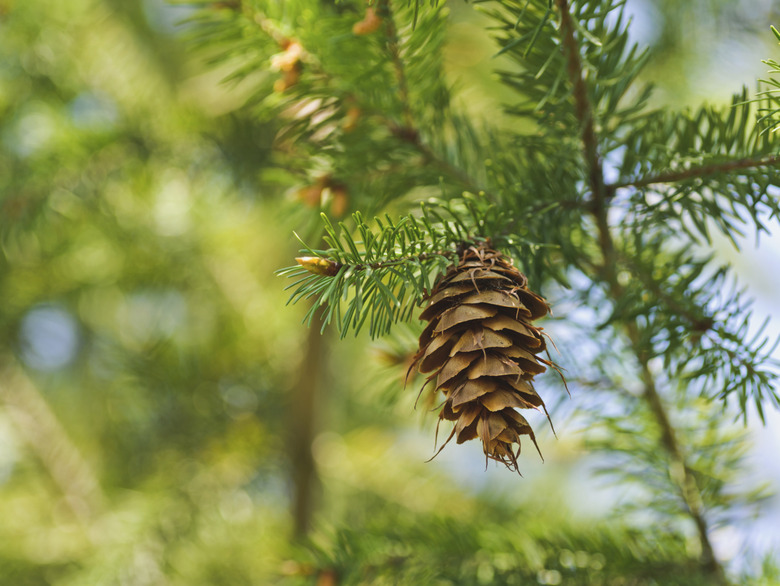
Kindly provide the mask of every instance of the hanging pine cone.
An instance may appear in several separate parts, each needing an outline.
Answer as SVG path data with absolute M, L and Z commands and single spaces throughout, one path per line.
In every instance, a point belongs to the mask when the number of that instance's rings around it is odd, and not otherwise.
M 520 451 L 520 436 L 527 435 L 539 451 L 532 428 L 516 409 L 541 408 L 547 413 L 544 403 L 532 386 L 532 378 L 554 364 L 537 355 L 547 348 L 540 328 L 533 326 L 531 322 L 547 314 L 550 308 L 543 298 L 528 289 L 526 277 L 512 265 L 511 261 L 489 247 L 489 243 L 469 247 L 462 253 L 458 264 L 453 266 L 438 280 L 420 317 L 429 322 L 420 338 L 420 348 L 412 363 L 423 373 L 431 373 L 427 381 L 435 380 L 435 392 L 441 390 L 446 398 L 439 414 L 439 420 L 455 421 L 454 428 L 437 455 L 455 435 L 458 444 L 479 437 L 486 457 L 503 463 L 509 468 L 519 472 L 517 462 Z

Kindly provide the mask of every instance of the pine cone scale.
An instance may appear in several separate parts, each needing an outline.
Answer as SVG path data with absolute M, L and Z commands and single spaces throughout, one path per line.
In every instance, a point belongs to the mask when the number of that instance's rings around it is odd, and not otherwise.
M 419 368 L 419 372 L 424 373 L 433 372 L 440 368 L 443 361 L 452 356 L 451 348 L 455 343 L 455 336 L 452 334 L 448 336 L 444 335 L 434 338 L 428 346 L 420 359 Z
M 469 352 L 467 353 L 459 353 L 449 359 L 439 371 L 437 381 L 437 386 L 441 386 L 449 380 L 454 378 L 470 366 L 477 358 L 481 356 L 481 352 Z
M 495 316 L 498 312 L 498 309 L 489 306 L 481 305 L 459 305 L 444 312 L 439 319 L 439 323 L 434 330 L 435 333 L 441 333 L 458 325 Z
M 453 410 L 461 405 L 466 404 L 486 394 L 493 392 L 497 385 L 495 381 L 486 378 L 467 382 L 463 384 L 452 393 L 449 398 L 451 402 Z
M 485 360 L 477 362 L 470 367 L 466 373 L 467 378 L 472 379 L 477 379 L 481 377 L 497 377 L 511 375 L 521 376 L 526 373 L 518 364 L 501 356 L 495 356 L 491 354 L 486 357 Z

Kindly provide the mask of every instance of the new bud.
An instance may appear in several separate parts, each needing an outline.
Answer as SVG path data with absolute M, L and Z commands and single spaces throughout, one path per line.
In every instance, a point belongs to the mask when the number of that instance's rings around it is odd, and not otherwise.
M 295 260 L 303 267 L 312 273 L 325 276 L 336 276 L 342 264 L 320 257 L 297 257 Z

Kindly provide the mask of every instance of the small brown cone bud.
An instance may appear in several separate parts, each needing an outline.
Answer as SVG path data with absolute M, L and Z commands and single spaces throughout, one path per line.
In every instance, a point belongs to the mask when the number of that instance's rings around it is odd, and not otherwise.
M 511 261 L 486 245 L 482 244 L 465 249 L 457 265 L 453 265 L 437 282 L 420 317 L 429 322 L 420 338 L 420 347 L 413 364 L 423 373 L 431 373 L 427 380 L 435 380 L 435 391 L 442 391 L 445 398 L 438 420 L 451 420 L 456 424 L 441 449 L 454 437 L 458 444 L 479 437 L 486 457 L 495 460 L 516 471 L 521 436 L 528 436 L 538 450 L 533 430 L 517 409 L 547 409 L 531 383 L 534 376 L 555 365 L 537 355 L 547 348 L 541 329 L 530 323 L 547 314 L 550 308 L 544 299 L 528 289 L 526 277 L 511 265 Z
M 378 30 L 382 23 L 382 19 L 377 14 L 374 8 L 368 6 L 364 19 L 354 24 L 352 29 L 354 34 L 361 36 L 370 34 Z

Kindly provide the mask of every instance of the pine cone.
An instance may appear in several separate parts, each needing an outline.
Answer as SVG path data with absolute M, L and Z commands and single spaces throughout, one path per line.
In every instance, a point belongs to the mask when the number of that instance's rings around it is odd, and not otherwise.
M 517 458 L 520 453 L 520 436 L 527 434 L 539 452 L 532 427 L 516 409 L 541 408 L 547 413 L 544 403 L 530 383 L 534 376 L 556 365 L 536 355 L 547 348 L 541 329 L 530 324 L 550 311 L 543 298 L 528 289 L 526 276 L 513 267 L 511 261 L 484 243 L 464 250 L 457 266 L 453 265 L 437 282 L 420 317 L 429 322 L 420 338 L 420 347 L 413 364 L 423 373 L 432 373 L 426 381 L 435 380 L 435 391 L 442 391 L 445 399 L 438 418 L 455 422 L 452 432 L 439 451 L 455 436 L 458 444 L 479 437 L 486 457 L 501 462 L 518 473 Z

